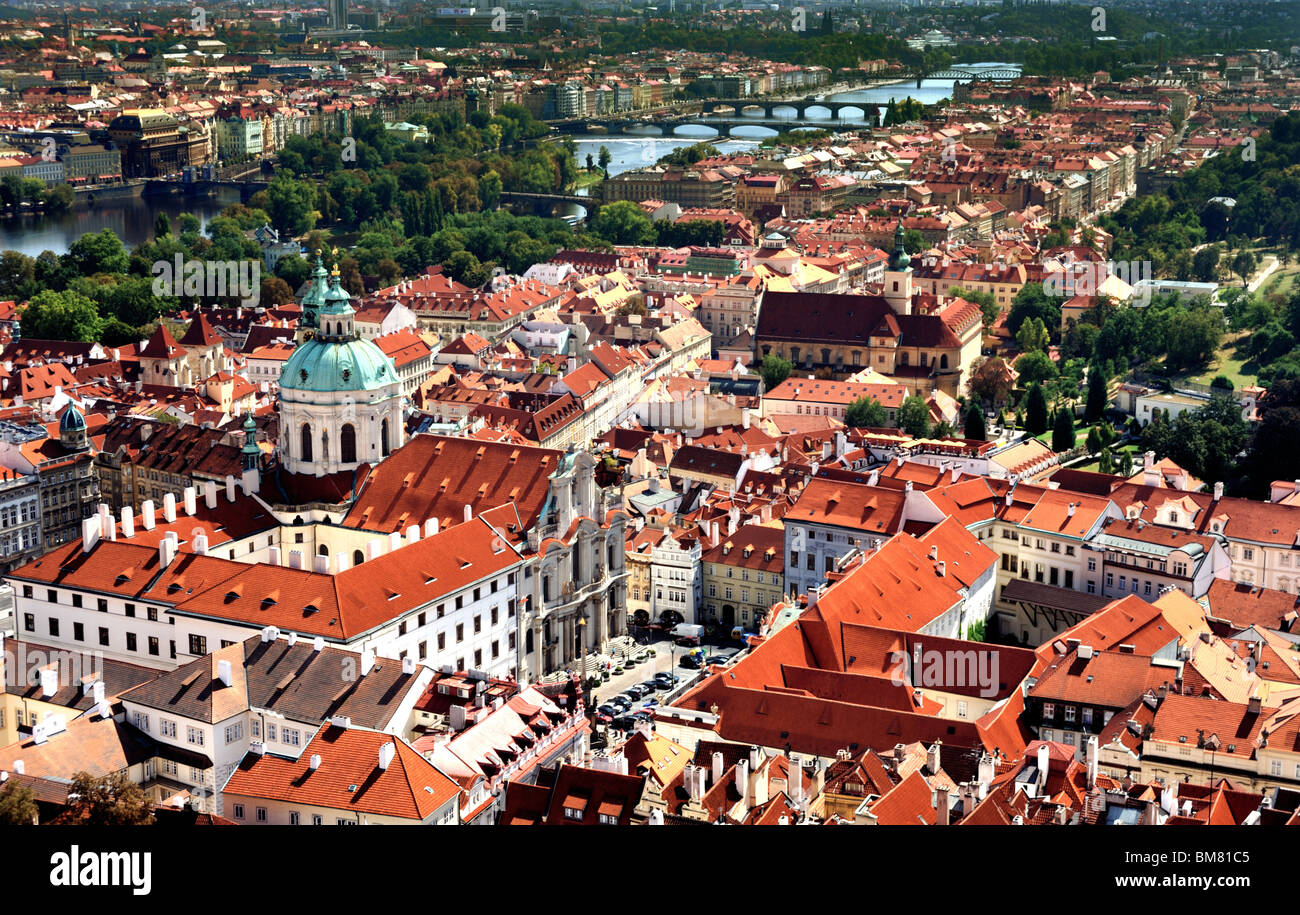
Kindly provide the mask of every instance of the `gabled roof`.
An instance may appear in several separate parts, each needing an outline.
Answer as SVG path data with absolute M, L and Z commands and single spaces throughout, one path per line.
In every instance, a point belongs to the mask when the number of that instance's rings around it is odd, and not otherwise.
M 268 799 L 341 811 L 353 816 L 376 815 L 423 821 L 462 793 L 458 785 L 398 737 L 375 731 L 326 725 L 317 733 L 298 759 L 248 753 L 222 789 L 226 795 Z M 385 770 L 379 767 L 380 749 L 390 742 L 395 745 L 395 754 Z M 313 771 L 309 765 L 313 756 L 320 756 L 320 765 Z

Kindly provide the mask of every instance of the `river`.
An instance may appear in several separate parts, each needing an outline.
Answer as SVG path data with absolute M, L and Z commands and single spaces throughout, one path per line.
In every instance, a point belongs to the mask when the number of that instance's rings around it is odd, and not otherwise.
M 104 202 L 91 207 L 80 206 L 64 214 L 23 214 L 0 218 L 0 250 L 16 250 L 34 257 L 47 250 L 62 254 L 80 236 L 110 227 L 129 248 L 153 237 L 153 225 L 158 214 L 166 213 L 175 225 L 179 213 L 191 212 L 204 224 L 230 202 L 238 202 L 238 192 L 231 191 L 224 197 L 191 199 L 167 198 Z M 635 134 L 589 134 L 572 136 L 579 164 L 585 166 L 588 153 L 596 160 L 603 145 L 611 151 L 610 174 L 615 174 L 649 165 L 676 148 L 710 139 L 722 153 L 756 150 L 763 138 L 775 135 L 779 129 L 813 129 L 841 125 L 847 128 L 864 125 L 862 118 L 843 117 L 838 120 L 811 118 L 800 121 L 790 118 L 736 126 L 726 138 L 716 128 L 700 123 L 678 127 L 672 136 L 664 136 L 650 126 Z M 924 80 L 919 88 L 912 82 L 856 91 L 830 93 L 828 100 L 864 103 L 864 109 L 911 97 L 928 105 L 950 96 L 954 80 Z M 1016 68 L 1013 64 L 987 62 L 960 66 L 974 75 L 986 70 Z
M 81 236 L 109 228 L 130 248 L 153 238 L 155 220 L 159 214 L 167 213 L 175 231 L 179 214 L 186 212 L 196 215 L 204 226 L 228 204 L 239 202 L 239 191 L 231 189 L 215 196 L 189 199 L 177 197 L 121 199 L 101 202 L 91 206 L 79 204 L 70 211 L 58 214 L 26 213 L 0 218 L 0 250 L 15 250 L 34 257 L 47 250 L 61 255 Z

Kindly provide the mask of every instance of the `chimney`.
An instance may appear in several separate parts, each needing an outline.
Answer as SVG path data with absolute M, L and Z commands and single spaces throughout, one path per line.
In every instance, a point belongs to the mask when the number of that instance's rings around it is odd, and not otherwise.
M 1096 785 L 1098 770 L 1098 752 L 1099 748 L 1097 736 L 1093 735 L 1088 738 L 1086 745 L 1085 754 L 1087 774 L 1087 785 L 1090 790 L 1094 789 Z
M 155 509 L 155 503 L 151 500 L 145 500 L 141 506 L 141 510 L 142 526 L 144 530 L 152 530 L 156 526 Z
M 935 563 L 935 568 L 936 574 L 940 577 L 946 577 L 946 562 L 941 560 Z
M 196 555 L 205 556 L 208 554 L 208 537 L 203 534 L 198 534 L 193 537 L 192 546 L 193 551 Z
M 176 522 L 176 504 L 175 495 L 169 492 L 164 495 L 163 512 L 165 522 L 170 524 Z
M 1071 518 L 1074 516 L 1076 508 L 1078 503 L 1072 502 L 1068 504 L 1067 511 L 1067 518 Z
M 724 773 L 724 759 L 722 753 L 715 751 L 712 756 L 712 782 L 716 785 L 721 781 Z
M 330 564 L 328 555 L 317 555 L 313 557 L 313 572 L 320 574 L 328 574 Z
M 471 506 L 467 504 L 464 506 L 463 513 L 463 520 L 466 524 L 473 520 L 473 511 Z
M 434 536 L 439 533 L 439 520 L 436 518 L 428 518 L 424 524 L 424 536 L 426 539 Z
M 735 769 L 735 786 L 738 794 L 743 798 L 748 799 L 749 795 L 749 778 L 750 770 L 749 759 L 742 759 L 737 762 Z
M 361 676 L 363 677 L 368 675 L 374 667 L 376 660 L 375 650 L 367 648 L 361 654 Z
M 82 553 L 89 553 L 100 539 L 101 535 L 101 525 L 98 517 L 92 517 L 82 520 Z
M 300 570 L 303 568 L 304 555 L 302 550 L 291 550 L 289 553 L 289 568 Z
M 1037 753 L 1038 781 L 1038 787 L 1040 794 L 1046 783 L 1050 769 L 1050 751 L 1047 742 L 1042 742 L 1039 747 Z
M 178 540 L 174 532 L 170 531 L 159 543 L 160 568 L 167 568 L 175 556 L 177 551 Z
M 799 755 L 791 755 L 789 762 L 789 776 L 787 782 L 790 796 L 796 805 L 802 804 L 804 795 L 804 786 L 803 782 L 804 776 L 802 760 Z
M 335 555 L 335 570 L 336 574 L 346 571 L 350 566 L 350 561 L 345 552 L 341 551 Z
M 399 531 L 389 532 L 388 539 L 388 551 L 391 553 L 400 549 L 404 544 L 403 536 Z
M 217 505 L 217 491 L 216 482 L 212 480 L 205 480 L 204 484 L 205 504 L 208 509 L 215 509 Z
M 367 541 L 366 548 L 366 560 L 370 561 L 382 555 L 383 551 L 383 541 L 378 538 L 373 538 Z
M 421 530 L 419 524 L 413 524 L 408 527 L 406 533 L 406 539 L 408 544 L 414 544 L 420 540 Z
M 233 503 L 236 499 L 235 478 L 231 475 L 227 474 L 225 482 L 226 501 Z
M 192 485 L 184 488 L 183 493 L 183 501 L 185 513 L 190 516 L 194 516 L 197 510 L 196 501 L 196 488 Z
M 121 519 L 122 534 L 125 540 L 133 537 L 135 532 L 134 523 L 134 516 L 133 507 L 126 506 L 122 508 Z
M 41 668 L 39 674 L 41 691 L 44 698 L 48 698 L 53 696 L 59 691 L 59 676 L 57 664 L 52 664 Z
M 268 557 L 267 562 L 269 565 L 278 566 L 281 564 L 281 549 L 275 545 L 268 548 Z
M 949 825 L 949 808 L 948 797 L 949 795 L 947 787 L 937 787 L 934 792 L 934 797 L 936 817 L 936 825 L 944 826 Z
M 1216 482 L 1214 485 L 1213 494 L 1214 500 L 1218 501 L 1222 499 L 1224 494 L 1224 486 L 1223 482 Z
M 386 770 L 396 754 L 396 749 L 395 742 L 390 741 L 382 746 L 379 751 L 378 760 L 378 766 L 380 770 Z
M 271 643 L 276 641 L 279 636 L 279 631 L 277 627 L 273 626 L 267 626 L 261 630 L 260 639 L 262 643 Z
M 932 776 L 940 771 L 941 758 L 941 741 L 937 740 L 927 749 L 927 767 Z
M 232 665 L 230 660 L 218 660 L 218 678 L 224 686 L 228 687 L 232 686 L 233 682 Z
M 937 545 L 931 545 L 929 550 L 928 557 L 932 562 L 938 559 L 938 549 Z
M 313 754 L 310 759 L 309 764 L 310 770 L 314 771 L 318 770 L 321 764 L 321 758 L 319 754 Z

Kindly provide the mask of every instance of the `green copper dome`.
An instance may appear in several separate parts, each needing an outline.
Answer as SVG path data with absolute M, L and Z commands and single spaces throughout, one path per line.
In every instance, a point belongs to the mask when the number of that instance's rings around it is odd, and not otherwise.
M 342 343 L 310 339 L 297 346 L 285 364 L 279 383 L 282 390 L 296 390 L 318 392 L 374 391 L 395 382 L 398 378 L 392 361 L 373 342 L 354 339 Z

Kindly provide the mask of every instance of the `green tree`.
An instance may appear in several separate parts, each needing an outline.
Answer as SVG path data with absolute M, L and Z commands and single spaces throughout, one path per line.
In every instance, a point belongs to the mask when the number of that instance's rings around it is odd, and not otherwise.
M 1192 273 L 1198 282 L 1212 282 L 1217 278 L 1220 258 L 1221 257 L 1219 249 L 1216 245 L 1210 244 L 1197 250 L 1192 259 Z
M 763 380 L 764 391 L 769 392 L 773 390 L 789 377 L 794 368 L 793 363 L 777 354 L 769 353 L 763 357 L 759 365 L 758 371 Z
M 916 254 L 925 250 L 927 247 L 923 234 L 918 230 L 914 229 L 909 229 L 905 231 L 903 241 L 905 251 L 910 255 Z
M 1057 411 L 1052 434 L 1052 450 L 1058 453 L 1068 451 L 1075 446 L 1075 433 L 1072 410 L 1063 407 Z
M 1046 398 L 1043 389 L 1038 383 L 1034 383 L 1029 386 L 1026 396 L 1024 428 L 1032 435 L 1036 436 L 1048 431 L 1048 410 Z
M 1061 322 L 1060 300 L 1045 293 L 1041 283 L 1026 283 L 1013 300 L 1006 322 L 1007 329 L 1013 335 L 1017 335 L 1024 322 L 1031 318 L 1038 318 L 1047 329 L 1050 335 L 1058 334 Z
M 905 398 L 897 414 L 899 428 L 913 437 L 926 437 L 930 431 L 930 414 L 929 407 L 924 399 L 916 395 L 911 395 Z
M 994 324 L 1001 313 L 1001 308 L 992 293 L 969 290 L 958 286 L 954 286 L 949 288 L 949 296 L 956 298 L 960 298 L 979 305 L 982 315 L 983 323 L 986 328 L 990 327 Z
M 69 792 L 69 811 L 77 825 L 96 826 L 116 826 L 153 825 L 154 819 L 148 800 L 139 786 L 129 780 L 123 772 L 117 772 L 110 776 L 98 778 L 85 771 L 74 772 Z
M 283 175 L 277 175 L 266 188 L 266 208 L 272 224 L 275 228 L 294 236 L 299 236 L 311 230 L 316 224 L 317 190 L 312 184 Z
M 964 419 L 964 437 L 969 440 L 985 441 L 987 437 L 987 431 L 984 413 L 973 400 L 968 406 Z
M 1241 248 L 1232 259 L 1232 271 L 1240 277 L 1244 287 L 1257 266 L 1257 260 L 1253 251 L 1248 248 Z
M 101 321 L 95 303 L 79 293 L 69 290 L 61 292 L 47 289 L 33 297 L 21 313 L 20 320 L 23 335 L 28 338 L 91 342 L 97 339 Z
M 1044 351 L 1033 351 L 1020 356 L 1016 361 L 1015 368 L 1019 374 L 1021 384 L 1030 384 L 1041 383 L 1055 379 L 1060 374 L 1056 364 Z
M 657 235 L 653 223 L 638 204 L 628 201 L 618 201 L 601 207 L 596 217 L 589 225 L 590 232 L 616 245 L 652 245 L 656 243 Z
M 64 258 L 79 274 L 87 276 L 99 273 L 121 274 L 127 272 L 130 264 L 130 257 L 122 242 L 111 229 L 105 228 L 99 232 L 86 234 L 70 245 L 68 253 Z
M 1016 336 L 1017 341 L 1024 352 L 1029 353 L 1038 351 L 1045 352 L 1050 344 L 1050 335 L 1042 319 L 1038 317 L 1029 317 L 1021 326 Z
M 1108 402 L 1108 386 L 1107 379 L 1100 366 L 1095 364 L 1089 368 L 1088 377 L 1088 387 L 1085 411 L 1085 421 L 1091 423 L 1098 421 L 1104 413 Z
M 603 145 L 599 148 L 597 162 L 605 177 L 609 178 L 609 166 L 612 160 L 612 155 L 607 147 Z
M 155 238 L 163 238 L 171 235 L 171 226 L 169 216 L 165 213 L 159 213 L 155 220 L 154 229 Z
M 886 412 L 882 404 L 874 398 L 868 396 L 864 396 L 852 402 L 846 410 L 844 420 L 846 426 L 857 428 L 885 426 L 887 421 Z
M 27 785 L 19 785 L 16 780 L 10 779 L 0 791 L 0 825 L 9 826 L 32 825 L 36 822 L 39 810 L 34 792 Z

